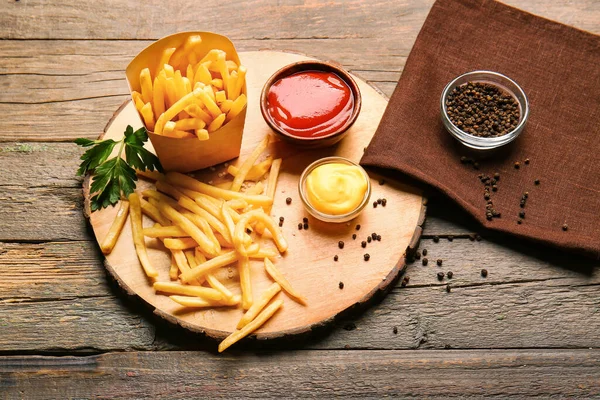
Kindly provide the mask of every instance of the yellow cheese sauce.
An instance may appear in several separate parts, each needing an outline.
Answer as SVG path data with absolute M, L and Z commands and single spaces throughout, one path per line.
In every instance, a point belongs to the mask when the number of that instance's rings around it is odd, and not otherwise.
M 310 172 L 306 179 L 306 191 L 308 200 L 313 208 L 322 213 L 333 215 L 340 215 L 349 213 L 355 210 L 362 202 L 367 191 L 368 185 L 366 178 L 359 167 L 340 163 L 330 163 L 321 165 Z

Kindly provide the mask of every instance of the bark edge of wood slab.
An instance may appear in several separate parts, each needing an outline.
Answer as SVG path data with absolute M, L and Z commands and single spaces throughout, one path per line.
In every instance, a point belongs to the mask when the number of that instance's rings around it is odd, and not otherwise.
M 308 293 L 310 308 L 312 295 L 319 296 L 329 295 L 325 302 L 316 303 L 321 308 L 333 307 L 323 312 L 319 309 L 298 312 L 297 304 L 288 299 L 282 310 L 270 322 L 249 337 L 260 340 L 287 339 L 301 339 L 331 327 L 336 320 L 353 316 L 379 301 L 392 288 L 406 268 L 406 256 L 416 252 L 425 218 L 427 201 L 420 190 L 402 183 L 387 180 L 385 185 L 377 185 L 379 176 L 369 171 L 373 187 L 372 201 L 382 195 L 388 196 L 387 206 L 374 209 L 369 205 L 361 215 L 350 224 L 341 224 L 338 230 L 312 219 L 309 231 L 293 231 L 296 222 L 306 215 L 297 194 L 292 205 L 274 204 L 273 212 L 290 213 L 299 207 L 302 211 L 295 216 L 285 218 L 290 232 L 286 234 L 291 251 L 294 240 L 300 241 L 303 235 L 310 235 L 304 239 L 316 241 L 314 252 L 324 251 L 323 239 L 331 242 L 331 257 L 322 256 L 317 259 L 320 265 L 309 265 L 316 273 L 309 287 L 325 293 Z M 272 141 L 268 151 L 282 157 L 284 162 L 275 200 L 291 196 L 286 190 L 297 184 L 298 166 L 306 166 L 313 160 L 333 153 L 357 160 L 373 135 L 388 101 L 375 89 L 359 78 L 355 77 L 363 95 L 363 110 L 349 135 L 337 145 L 330 148 L 310 152 L 297 149 L 283 142 Z M 110 255 L 105 257 L 104 264 L 109 274 L 128 295 L 134 296 L 160 318 L 185 329 L 217 340 L 228 336 L 232 328 L 216 329 L 205 322 L 210 318 L 226 318 L 228 314 L 239 311 L 232 323 L 242 315 L 240 310 L 216 311 L 212 314 L 208 311 L 194 311 L 183 317 L 171 311 L 165 301 L 173 303 L 168 297 L 154 295 L 150 284 L 146 284 L 151 293 L 137 280 L 128 275 L 142 273 L 134 270 L 137 265 L 128 264 L 126 273 L 123 265 L 110 261 Z M 240 158 L 244 158 L 269 129 L 260 114 L 258 101 L 252 101 L 259 96 L 262 83 L 281 66 L 308 57 L 292 53 L 262 51 L 240 53 L 243 62 L 248 68 L 249 103 L 246 125 Z M 116 209 L 107 209 L 90 213 L 90 175 L 83 180 L 84 207 L 83 212 L 99 243 L 110 225 Z M 136 109 L 127 100 L 115 112 L 99 137 L 117 138 L 115 131 L 123 128 L 124 121 L 141 126 L 141 122 L 132 120 Z M 383 237 L 381 242 L 372 241 L 367 249 L 361 248 L 362 237 L 369 234 L 382 224 L 389 231 L 378 231 Z M 325 277 L 348 268 L 349 280 L 342 291 L 338 287 L 338 278 Z M 289 275 L 299 270 L 303 280 L 309 272 L 300 264 L 294 264 L 294 270 L 282 269 L 293 285 L 299 280 Z M 298 318 L 288 318 L 279 324 L 275 319 L 287 312 L 294 313 L 308 319 L 315 317 L 308 323 L 295 323 Z M 118 244 L 131 240 L 128 221 L 113 253 L 122 252 Z M 344 230 L 345 249 L 341 250 L 336 247 L 340 230 Z M 361 258 L 353 264 L 344 257 L 352 252 Z M 252 275 L 255 295 L 264 289 L 263 281 L 259 279 L 260 290 L 256 290 L 256 281 Z M 263 331 L 271 323 L 286 327 L 270 331 Z M 275 261 L 276 266 L 290 261 L 288 255 Z M 258 69 L 251 67 L 263 58 L 269 60 Z M 371 261 L 362 261 L 362 253 L 371 251 Z M 121 246 L 131 245 L 127 257 L 136 256 L 131 244 L 126 243 Z M 333 254 L 341 254 L 340 262 L 333 262 Z M 399 244 L 391 246 L 385 240 L 398 240 Z M 125 264 L 134 260 L 118 258 L 120 263 Z M 291 159 L 291 168 L 286 169 L 286 159 Z M 354 230 L 357 223 L 364 225 L 360 231 Z M 353 232 L 359 236 L 355 241 L 350 238 Z M 335 294 L 346 298 L 336 302 Z M 331 287 L 322 288 L 324 280 Z M 323 313 L 322 318 L 310 313 Z M 293 257 L 303 257 L 298 251 Z M 191 322 L 201 319 L 206 323 Z M 304 294 L 302 287 L 295 288 Z M 353 286 L 352 277 L 358 284 Z M 320 269 L 325 262 L 329 265 Z

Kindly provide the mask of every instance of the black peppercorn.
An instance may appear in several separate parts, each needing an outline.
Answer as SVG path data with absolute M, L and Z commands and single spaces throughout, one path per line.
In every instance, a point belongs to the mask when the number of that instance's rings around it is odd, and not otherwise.
M 336 261 L 337 262 L 339 258 L 338 259 L 338 255 L 335 255 L 334 257 L 334 261 Z
M 376 208 L 378 204 L 377 201 L 374 201 L 373 204 L 373 208 Z
M 563 224 L 562 229 L 563 231 L 567 231 L 568 230 L 568 226 L 565 222 L 565 224 Z
M 371 243 L 372 239 L 371 236 L 368 236 L 367 238 L 367 242 L 370 243 Z
M 308 230 L 309 225 L 307 224 L 309 223 L 304 223 L 303 226 L 304 230 Z
M 290 205 L 292 201 L 291 197 L 287 197 L 286 200 L 286 204 L 289 205 Z
M 417 251 L 415 254 L 415 258 L 416 260 L 420 260 L 421 258 L 421 252 Z
M 393 328 L 393 333 L 396 334 L 398 333 L 398 329 L 395 325 Z
M 298 223 L 298 229 L 301 230 L 302 230 L 303 225 L 301 224 L 303 223 Z
M 339 287 L 339 289 L 343 289 L 344 287 L 344 283 L 340 281 L 338 285 Z
M 517 222 L 517 224 L 521 225 L 522 224 L 522 220 L 520 219 L 518 219 Z
M 514 164 L 514 168 L 517 169 L 521 168 L 520 167 L 520 163 L 519 162 L 515 162 Z
M 423 249 L 422 254 L 424 256 L 426 256 L 428 251 L 426 250 L 428 249 Z
M 378 234 L 376 239 L 377 241 L 381 241 L 381 235 Z
M 481 276 L 485 278 L 486 276 L 487 278 L 488 273 L 489 272 L 485 269 L 482 269 L 481 272 Z
M 377 203 L 380 204 L 382 203 L 382 199 L 380 197 L 378 200 L 377 198 Z
M 428 258 L 424 257 L 422 260 L 422 264 L 423 266 L 427 266 L 428 264 Z
M 367 243 L 366 241 L 362 241 L 361 244 L 362 248 L 366 248 L 367 244 Z
M 448 271 L 447 274 L 446 274 L 449 279 L 451 279 L 453 277 L 453 273 L 452 271 Z
M 442 272 L 438 272 L 437 275 L 438 280 L 442 281 L 444 277 L 444 273 Z
M 447 240 L 448 238 L 448 241 L 452 242 L 454 238 L 454 236 L 452 235 L 448 235 Z
M 436 243 L 440 242 L 439 241 L 439 235 L 438 237 L 437 235 L 433 237 L 433 241 Z
M 446 285 L 446 292 L 449 293 L 451 292 L 451 289 L 450 285 Z
M 438 266 L 442 266 L 443 260 L 441 259 L 437 259 L 436 263 L 437 263 Z
M 352 237 L 353 240 L 355 240 L 357 236 L 356 234 L 353 234 Z
M 338 247 L 341 249 L 345 248 L 344 247 L 344 243 L 343 241 L 339 241 L 338 243 Z
M 519 217 L 523 219 L 525 218 L 525 210 L 524 212 L 523 210 L 519 212 Z
M 308 218 L 306 217 L 303 218 L 303 223 L 308 223 Z
M 364 257 L 363 255 L 365 261 L 369 261 L 370 257 L 370 256 L 367 252 L 365 255 L 364 253 Z
M 355 228 L 358 232 L 359 229 L 360 231 L 361 225 L 359 224 L 358 225 L 357 224 Z
M 384 179 L 380 179 L 379 181 L 379 185 L 384 185 L 385 181 Z
M 527 165 L 531 164 L 530 163 L 530 161 L 528 158 L 524 160 L 524 163 Z
M 540 185 L 540 180 L 538 179 L 537 178 L 534 182 L 535 185 Z
M 387 199 L 383 198 L 382 201 L 382 207 L 385 207 L 387 203 Z

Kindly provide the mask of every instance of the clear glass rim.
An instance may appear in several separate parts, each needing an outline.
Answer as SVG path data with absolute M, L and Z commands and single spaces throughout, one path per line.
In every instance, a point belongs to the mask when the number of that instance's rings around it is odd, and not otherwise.
M 371 191 L 371 186 L 370 179 L 366 171 L 358 164 L 346 158 L 337 156 L 331 156 L 316 160 L 304 169 L 300 177 L 298 185 L 298 189 L 302 203 L 312 216 L 326 222 L 345 222 L 353 218 L 361 212 L 369 202 Z M 315 209 L 310 203 L 306 195 L 304 186 L 307 177 L 316 167 L 326 164 L 333 163 L 338 162 L 358 167 L 366 180 L 367 184 L 367 189 L 362 201 L 353 211 L 343 214 L 329 214 L 323 213 Z
M 528 119 L 529 113 L 529 104 L 528 99 L 524 91 L 515 81 L 500 73 L 486 70 L 476 70 L 460 75 L 447 84 L 442 93 L 440 100 L 441 117 L 447 130 L 462 143 L 468 147 L 482 150 L 496 148 L 509 143 L 518 137 L 522 131 Z M 482 76 L 490 76 L 506 82 L 514 87 L 518 93 L 514 93 L 512 89 L 494 81 L 486 83 L 492 84 L 496 83 L 500 85 L 502 89 L 507 90 L 515 99 L 519 104 L 521 111 L 520 119 L 518 125 L 511 131 L 505 135 L 494 137 L 479 137 L 466 132 L 457 127 L 447 116 L 446 100 L 450 91 L 456 87 L 458 81 L 471 77 L 478 77 L 472 81 L 483 81 Z M 519 100 L 520 96 L 524 101 Z

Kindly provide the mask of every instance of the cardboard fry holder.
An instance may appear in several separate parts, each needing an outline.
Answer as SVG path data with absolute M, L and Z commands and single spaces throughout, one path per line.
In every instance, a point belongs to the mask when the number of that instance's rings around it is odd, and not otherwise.
M 148 135 L 164 169 L 168 171 L 189 172 L 215 165 L 230 160 L 239 156 L 247 108 L 247 104 L 238 115 L 219 129 L 209 134 L 209 140 L 201 141 L 196 138 L 188 138 L 182 139 L 162 136 L 148 130 Z M 143 50 L 131 61 L 126 70 L 127 81 L 131 92 L 136 91 L 141 92 L 139 77 L 141 70 L 149 67 L 153 81 L 163 49 L 182 46 L 190 35 L 200 35 L 202 40 L 197 48 L 202 57 L 212 49 L 219 49 L 226 52 L 228 60 L 234 61 L 240 66 L 239 57 L 233 44 L 227 37 L 208 32 L 182 32 L 160 39 Z M 247 94 L 245 81 L 241 92 Z M 186 71 L 182 71 L 184 76 Z

